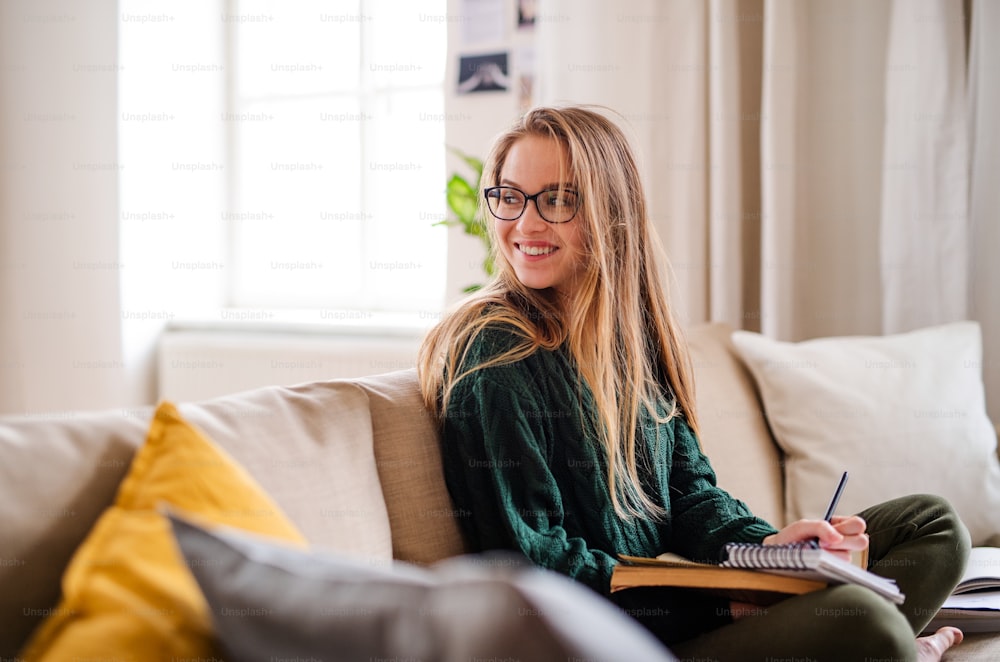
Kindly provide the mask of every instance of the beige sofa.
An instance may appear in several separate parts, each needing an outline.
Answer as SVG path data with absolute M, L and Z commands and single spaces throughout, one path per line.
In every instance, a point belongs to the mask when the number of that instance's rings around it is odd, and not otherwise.
M 370 559 L 397 559 L 424 564 L 463 553 L 464 549 L 444 483 L 434 423 L 422 407 L 413 369 L 366 378 L 264 388 L 202 402 L 181 404 L 181 412 L 242 464 L 283 509 L 312 545 Z M 111 503 L 136 449 L 144 441 L 150 411 L 107 411 L 75 416 L 8 418 L 0 421 L 0 624 L 0 659 L 12 659 L 31 632 L 58 601 L 61 572 L 102 511 Z M 705 325 L 689 332 L 697 380 L 703 444 L 724 486 L 777 526 L 782 524 L 782 456 L 773 441 L 751 378 L 733 350 L 727 326 Z M 947 660 L 1000 660 L 1000 636 L 972 634 Z

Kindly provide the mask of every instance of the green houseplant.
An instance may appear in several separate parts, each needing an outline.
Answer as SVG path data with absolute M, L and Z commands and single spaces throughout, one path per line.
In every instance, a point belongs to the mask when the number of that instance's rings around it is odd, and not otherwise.
M 484 219 L 480 218 L 479 209 L 480 182 L 484 163 L 479 159 L 464 153 L 454 147 L 449 147 L 450 151 L 461 159 L 475 173 L 475 180 L 468 179 L 457 173 L 453 173 L 447 183 L 446 193 L 447 205 L 453 217 L 435 223 L 435 225 L 460 226 L 466 234 L 476 237 L 483 243 L 486 254 L 482 267 L 487 277 L 491 277 L 494 272 L 491 242 Z M 482 284 L 474 284 L 463 288 L 463 292 L 468 293 L 480 289 Z

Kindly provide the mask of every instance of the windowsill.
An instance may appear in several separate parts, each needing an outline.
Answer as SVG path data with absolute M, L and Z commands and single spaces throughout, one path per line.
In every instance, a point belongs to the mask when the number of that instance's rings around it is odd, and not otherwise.
M 279 309 L 224 309 L 217 312 L 215 316 L 195 316 L 171 320 L 166 325 L 166 332 L 234 333 L 301 334 L 343 336 L 422 338 L 432 326 L 441 319 L 441 313 L 372 311 L 333 309 L 291 310 Z

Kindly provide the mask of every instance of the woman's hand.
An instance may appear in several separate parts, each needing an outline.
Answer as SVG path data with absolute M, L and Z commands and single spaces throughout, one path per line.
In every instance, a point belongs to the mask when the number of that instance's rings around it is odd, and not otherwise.
M 829 523 L 823 520 L 800 520 L 789 525 L 778 532 L 764 538 L 761 544 L 768 545 L 775 545 L 791 543 L 814 539 L 818 540 L 820 547 L 849 562 L 851 552 L 867 549 L 869 542 L 865 521 L 857 516 L 834 516 Z M 730 602 L 732 620 L 738 620 L 759 611 L 760 607 L 740 602 Z
M 867 549 L 869 543 L 865 521 L 857 516 L 834 516 L 829 523 L 823 520 L 800 520 L 785 527 L 777 533 L 763 538 L 762 545 L 777 545 L 817 539 L 821 548 L 825 549 L 846 560 L 850 560 L 851 552 Z

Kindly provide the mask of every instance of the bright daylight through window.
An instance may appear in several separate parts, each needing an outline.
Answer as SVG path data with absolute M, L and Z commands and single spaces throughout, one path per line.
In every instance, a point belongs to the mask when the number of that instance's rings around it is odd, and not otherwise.
M 228 0 L 206 6 L 169 5 L 170 26 L 128 20 L 130 1 L 122 4 L 121 40 L 124 50 L 121 97 L 123 213 L 159 204 L 179 213 L 174 227 L 187 238 L 174 249 L 167 242 L 149 259 L 173 259 L 174 288 L 189 283 L 193 296 L 207 296 L 197 289 L 215 289 L 218 307 L 262 310 L 379 311 L 426 311 L 439 309 L 444 299 L 446 231 L 432 225 L 445 217 L 444 79 L 446 39 L 445 0 L 408 0 L 404 3 L 365 0 L 272 2 Z M 142 225 L 123 215 L 123 246 L 141 246 Z M 169 112 L 167 122 L 139 121 L 148 108 Z M 205 264 L 216 267 L 210 283 L 195 272 Z

